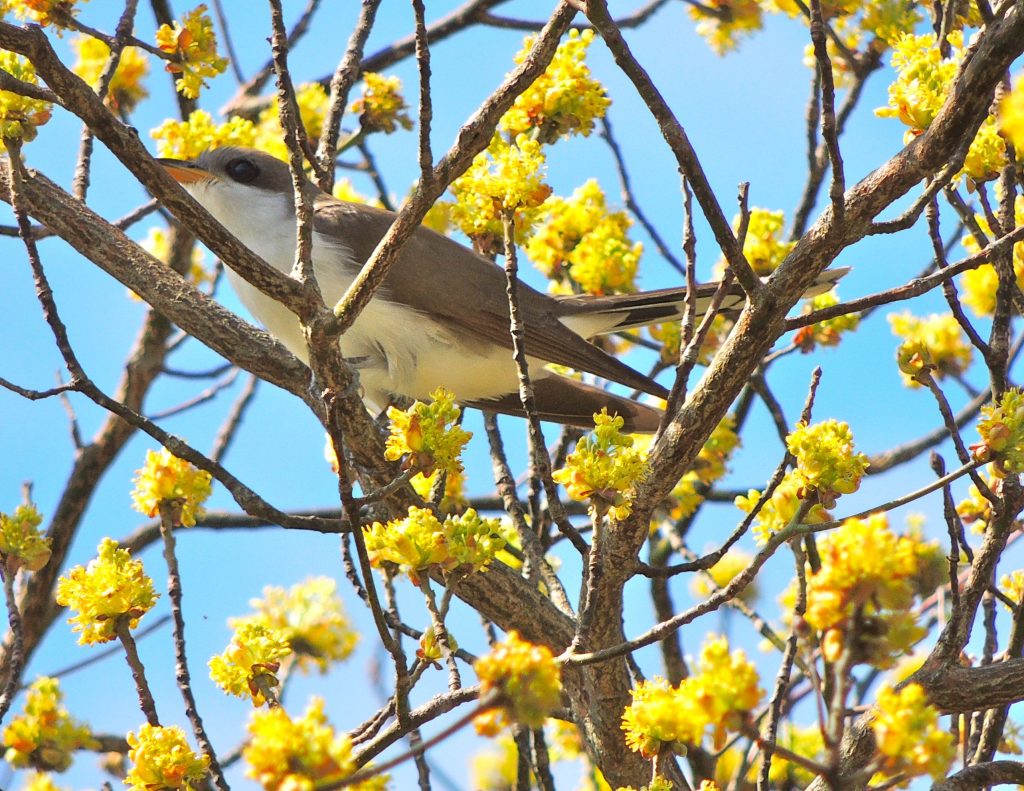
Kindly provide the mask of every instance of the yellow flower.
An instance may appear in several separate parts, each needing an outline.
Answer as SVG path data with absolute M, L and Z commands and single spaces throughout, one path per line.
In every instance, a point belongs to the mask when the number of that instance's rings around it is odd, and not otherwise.
M 711 595 L 715 589 L 723 588 L 727 585 L 751 563 L 752 557 L 746 552 L 736 549 L 731 549 L 716 563 L 705 572 L 697 574 L 693 579 L 690 586 L 691 590 L 695 596 L 705 598 Z M 752 583 L 744 589 L 739 598 L 748 603 L 754 600 L 758 594 L 756 583 Z M 708 584 L 709 580 L 714 583 L 715 588 Z
M 386 441 L 385 459 L 396 461 L 404 456 L 409 455 L 403 465 L 405 469 L 417 469 L 427 474 L 438 468 L 451 472 L 461 473 L 463 469 L 460 457 L 463 447 L 473 435 L 457 424 L 461 412 L 454 402 L 454 395 L 443 388 L 439 388 L 431 394 L 432 401 L 429 405 L 418 401 L 405 411 L 390 406 L 387 412 L 390 422 L 390 434 Z
M 981 442 L 971 446 L 976 459 L 993 462 L 990 469 L 997 477 L 1024 472 L 1024 392 L 1016 388 L 1012 388 L 1003 393 L 998 402 L 987 404 L 981 408 L 982 419 L 978 422 L 978 431 L 981 438 Z
M 295 654 L 297 666 L 304 670 L 314 665 L 324 673 L 332 663 L 344 660 L 350 655 L 358 641 L 358 634 L 354 631 L 337 594 L 336 582 L 328 577 L 312 577 L 287 589 L 270 585 L 263 589 L 263 598 L 250 600 L 250 605 L 256 610 L 254 614 L 229 620 L 229 625 L 238 630 L 250 624 L 259 624 L 280 634 Z
M 928 703 L 924 689 L 919 684 L 909 684 L 898 692 L 886 687 L 879 692 L 876 715 L 871 724 L 878 751 L 883 759 L 881 773 L 884 778 L 899 774 L 912 777 L 928 774 L 936 781 L 945 776 L 955 757 L 956 748 L 952 735 L 940 727 L 938 711 Z
M 805 492 L 800 478 L 795 471 L 789 471 L 761 509 L 753 526 L 753 534 L 760 544 L 767 543 L 771 536 L 788 526 L 798 514 Z M 831 516 L 822 504 L 816 502 L 803 518 L 803 524 L 818 524 L 832 520 Z M 746 496 L 738 496 L 734 504 L 742 511 L 749 513 L 753 510 L 761 496 L 761 492 L 751 489 Z
M 552 191 L 543 181 L 544 154 L 539 143 L 521 134 L 510 144 L 497 134 L 492 139 L 488 149 L 475 157 L 470 168 L 451 185 L 451 191 L 455 198 L 451 211 L 451 221 L 463 233 L 486 247 L 492 247 L 499 252 L 503 250 L 504 227 L 502 218 L 505 210 L 513 210 L 516 230 L 515 241 L 520 244 L 527 239 L 542 213 L 540 209 Z
M 894 334 L 905 339 L 897 352 L 897 359 L 904 382 L 908 387 L 921 387 L 915 376 L 926 368 L 931 369 L 938 380 L 947 376 L 959 376 L 967 370 L 972 360 L 972 350 L 953 314 L 934 314 L 921 319 L 908 313 L 888 315 Z
M 796 243 L 782 240 L 785 222 L 784 212 L 754 207 L 750 209 L 748 229 L 744 240 L 743 253 L 755 273 L 762 276 L 770 275 L 782 262 Z M 733 221 L 733 228 L 738 231 L 742 216 L 737 214 Z M 724 268 L 724 261 L 718 265 Z
M 175 501 L 181 509 L 177 516 L 180 524 L 189 527 L 194 526 L 197 518 L 201 518 L 205 512 L 201 505 L 211 494 L 211 476 L 208 472 L 197 469 L 188 462 L 174 456 L 165 447 L 158 451 L 147 451 L 145 465 L 137 471 L 137 476 L 132 480 L 136 485 L 132 495 L 134 509 L 152 518 L 158 514 L 161 503 Z
M 498 716 L 498 722 L 515 721 L 529 728 L 539 728 L 550 712 L 560 704 L 561 694 L 560 668 L 549 648 L 522 640 L 517 631 L 511 630 L 507 637 L 474 663 L 474 669 L 481 683 L 481 698 L 497 691 L 502 709 Z
M 506 732 L 492 739 L 491 749 L 480 750 L 473 755 L 471 764 L 472 788 L 482 791 L 503 791 L 515 787 L 518 775 L 519 751 L 514 739 Z
M 399 126 L 408 131 L 414 124 L 406 112 L 408 108 L 401 93 L 402 83 L 398 77 L 389 77 L 373 72 L 365 72 L 361 75 L 364 85 L 362 96 L 353 102 L 349 109 L 360 116 L 360 126 L 366 132 L 382 131 L 386 134 L 392 134 Z
M 40 534 L 38 529 L 42 521 L 42 516 L 33 503 L 16 506 L 12 516 L 0 512 L 0 563 L 7 574 L 15 574 L 20 567 L 30 571 L 38 571 L 46 565 L 51 555 L 51 539 Z
M 98 548 L 98 556 L 85 567 L 76 566 L 58 580 L 56 602 L 77 612 L 69 621 L 73 626 L 73 631 L 80 633 L 79 644 L 108 642 L 115 639 L 117 623 L 122 618 L 129 618 L 129 628 L 135 628 L 143 615 L 153 607 L 157 599 L 152 580 L 144 572 L 141 561 L 131 559 L 128 550 L 120 549 L 114 539 L 104 538 Z
M 763 27 L 761 5 L 755 0 L 710 0 L 704 4 L 690 7 L 689 14 L 698 23 L 696 29 L 698 34 L 705 38 L 715 53 L 721 56 L 736 47 L 739 36 L 757 31 Z
M 825 654 L 832 661 L 846 648 L 851 649 L 855 661 L 868 663 L 882 669 L 889 668 L 900 654 L 907 653 L 926 631 L 916 624 L 910 608 L 919 589 L 923 566 L 936 547 L 912 536 L 897 536 L 890 531 L 885 514 L 878 513 L 864 519 L 847 518 L 838 529 L 821 540 L 819 544 L 821 567 L 818 573 L 808 573 L 806 620 L 814 629 L 825 633 Z M 851 644 L 850 637 L 856 637 L 856 644 Z
M 6 150 L 3 139 L 21 139 L 27 143 L 37 136 L 37 127 L 47 123 L 51 116 L 51 104 L 42 100 L 25 97 L 10 91 L 0 91 L 0 151 Z M 34 66 L 26 59 L 10 51 L 0 50 L 0 69 L 7 72 L 14 78 L 34 85 L 38 83 Z
M 173 26 L 162 24 L 156 33 L 157 44 L 162 51 L 176 55 L 180 62 L 168 63 L 165 68 L 169 72 L 182 75 L 175 82 L 179 94 L 191 99 L 198 99 L 200 88 L 206 86 L 205 79 L 214 77 L 226 70 L 229 61 L 217 54 L 216 34 L 204 3 L 184 15 L 182 24 L 176 21 Z
M 994 313 L 998 283 L 998 276 L 992 264 L 985 264 L 977 268 L 966 272 L 962 276 L 963 295 L 962 300 L 977 316 L 990 316 Z M 1024 290 L 1024 242 L 1017 242 L 1013 247 L 1013 268 L 1018 289 Z M 982 247 L 980 241 L 970 232 L 963 237 L 962 245 L 972 255 L 978 253 Z M 1024 224 L 1024 196 L 1018 195 L 1015 200 L 1014 209 L 1016 225 Z M 996 238 L 984 214 L 976 214 L 975 218 L 981 231 L 990 239 Z M 997 183 L 996 194 L 1001 201 L 1001 189 Z
M 40 677 L 29 687 L 23 713 L 13 718 L 3 732 L 3 744 L 6 749 L 4 759 L 15 768 L 33 767 L 38 770 L 63 772 L 71 765 L 74 752 L 80 749 L 94 749 L 99 745 L 92 737 L 89 727 L 73 719 L 61 704 L 63 697 L 57 678 Z
M 838 496 L 855 492 L 868 465 L 868 459 L 864 454 L 854 452 L 853 436 L 848 424 L 833 419 L 809 426 L 801 421 L 786 438 L 787 449 L 796 457 L 795 478 L 804 492 L 800 497 L 810 500 L 812 492 L 826 509 L 833 507 Z
M 603 117 L 610 103 L 601 84 L 593 78 L 585 60 L 587 51 L 594 38 L 593 30 L 587 30 L 582 33 L 572 29 L 567 40 L 560 44 L 547 68 L 515 102 L 501 120 L 499 128 L 513 136 L 532 132 L 534 137 L 542 143 L 552 143 L 559 137 L 577 133 L 587 137 L 592 130 L 595 120 Z M 532 48 L 534 37 L 527 37 L 519 53 L 515 57 L 515 63 L 523 63 Z
M 836 346 L 840 343 L 841 335 L 846 332 L 854 330 L 859 326 L 859 314 L 851 313 L 824 320 L 800 329 L 794 337 L 794 343 L 799 346 L 802 352 L 807 353 L 814 350 L 818 346 Z M 805 302 L 803 313 L 807 314 L 837 305 L 840 301 L 834 290 L 813 297 Z
M 22 788 L 22 791 L 66 791 L 56 784 L 50 774 L 36 772 L 31 775 L 28 780 Z
M 1024 154 L 1024 80 L 1018 75 L 1014 89 L 1004 96 L 999 106 L 997 115 L 1000 129 L 1013 146 L 1019 160 Z
M 438 510 L 444 514 L 451 514 L 463 510 L 468 506 L 469 502 L 465 494 L 465 475 L 463 470 L 448 470 L 445 480 L 444 492 Z M 441 474 L 438 469 L 426 476 L 422 473 L 418 473 L 410 482 L 415 491 L 424 501 L 428 501 L 437 478 Z
M 500 536 L 500 520 L 480 518 L 474 509 L 468 509 L 459 516 L 447 516 L 442 524 L 429 509 L 411 506 L 406 518 L 382 524 L 378 522 L 364 528 L 364 537 L 371 563 L 376 567 L 386 563 L 394 563 L 415 582 L 419 572 L 435 566 L 447 571 L 467 565 L 474 571 L 485 570 L 497 552 L 505 546 L 505 540 Z
M 162 157 L 191 160 L 197 157 L 206 150 L 227 146 L 252 147 L 256 145 L 256 128 L 252 121 L 235 116 L 223 124 L 215 124 L 211 115 L 202 109 L 191 112 L 187 121 L 177 121 L 170 119 L 151 131 L 151 137 L 157 140 L 157 154 Z
M 578 441 L 575 450 L 567 456 L 564 467 L 552 473 L 554 480 L 564 485 L 569 496 L 577 500 L 588 500 L 601 514 L 607 509 L 615 519 L 625 519 L 631 511 L 633 488 L 646 471 L 645 453 L 633 448 L 634 440 L 632 436 L 619 432 L 625 423 L 622 417 L 609 415 L 604 407 L 601 412 L 594 415 L 595 430 Z
M 139 102 L 149 95 L 143 83 L 149 69 L 148 59 L 135 47 L 126 47 L 122 50 L 117 67 L 110 82 L 105 101 L 112 109 L 123 114 L 129 114 Z M 81 35 L 72 40 L 71 44 L 79 57 L 73 68 L 73 72 L 95 89 L 99 84 L 101 76 L 106 69 L 110 56 L 110 47 L 102 40 L 86 35 Z
M 329 102 L 329 97 L 325 88 L 318 83 L 307 83 L 296 88 L 296 99 L 302 124 L 309 139 L 314 141 L 320 137 Z M 290 158 L 284 131 L 280 124 L 279 101 L 275 95 L 270 105 L 259 113 L 254 146 L 284 161 Z
M 1011 574 L 1003 576 L 1000 581 L 1000 588 L 1010 599 L 1015 601 L 1018 605 L 1024 602 L 1024 570 L 1015 570 Z
M 712 636 L 705 642 L 695 673 L 674 688 L 662 679 L 642 683 L 632 691 L 634 701 L 623 712 L 622 725 L 628 747 L 648 758 L 656 754 L 664 743 L 681 742 L 700 744 L 707 730 L 712 729 L 716 750 L 724 746 L 726 732 L 740 729 L 763 696 L 757 672 L 740 649 L 730 654 L 727 639 Z
M 137 733 L 128 733 L 127 738 L 129 746 L 129 759 L 132 763 L 132 767 L 124 781 L 129 787 L 138 791 L 170 791 L 175 790 L 190 791 L 201 786 L 206 776 L 210 760 L 208 756 L 200 756 L 189 747 L 184 731 L 178 726 L 163 727 L 144 724 Z
M 445 656 L 433 625 L 429 625 L 422 633 L 416 653 L 417 658 L 422 661 L 430 663 L 436 666 Z M 447 630 L 446 637 L 449 648 L 454 652 L 458 650 L 458 644 L 451 632 Z
M 53 26 L 59 34 L 66 27 L 63 23 L 76 14 L 78 10 L 75 6 L 78 0 L 6 0 L 2 7 L 6 10 L 13 10 L 17 18 L 44 26 Z
M 965 55 L 963 33 L 960 29 L 947 37 L 953 51 L 947 59 L 942 57 L 935 34 L 914 35 L 910 33 L 901 34 L 893 44 L 893 66 L 897 72 L 897 79 L 889 86 L 889 105 L 875 110 L 877 116 L 897 118 L 909 128 L 905 136 L 906 143 L 927 129 L 944 103 L 955 75 Z M 1005 142 L 998 136 L 994 117 L 988 115 L 967 152 L 963 172 L 976 182 L 994 178 L 1006 163 Z
M 169 239 L 166 229 L 152 226 L 149 230 L 147 237 L 139 242 L 140 246 L 163 263 L 168 264 L 170 254 Z M 198 245 L 193 245 L 189 270 L 184 276 L 187 281 L 198 288 L 204 285 L 213 283 L 215 279 L 215 274 L 204 267 L 204 254 L 202 248 Z M 132 299 L 137 301 L 141 299 L 138 295 L 129 290 L 128 294 Z
M 632 222 L 624 212 L 608 212 L 604 193 L 596 181 L 591 178 L 566 199 L 553 197 L 546 202 L 544 219 L 528 242 L 525 249 L 528 256 L 550 279 L 572 291 L 581 290 L 586 293 L 602 295 L 608 294 L 631 293 L 636 290 L 635 280 L 643 245 L 630 242 L 626 234 Z
M 312 791 L 316 786 L 344 779 L 354 771 L 351 740 L 346 736 L 336 734 L 323 712 L 323 701 L 314 697 L 301 719 L 293 720 L 283 708 L 254 711 L 248 727 L 250 740 L 243 750 L 243 757 L 248 765 L 246 776 L 257 781 L 266 791 Z
M 683 519 L 693 514 L 704 499 L 704 491 L 727 473 L 726 463 L 732 453 L 740 444 L 740 438 L 735 432 L 735 419 L 727 414 L 716 427 L 702 448 L 691 470 L 684 474 L 671 492 L 669 516 L 675 520 Z
M 253 705 L 258 707 L 266 703 L 265 688 L 278 686 L 280 682 L 275 675 L 280 666 L 279 660 L 287 656 L 291 651 L 287 640 L 281 631 L 257 622 L 243 622 L 237 626 L 231 642 L 223 654 L 212 657 L 209 662 L 210 677 L 225 693 L 239 697 L 250 697 Z
M 675 365 L 679 362 L 681 339 L 681 326 L 679 321 L 674 321 L 661 324 L 652 325 L 647 329 L 653 339 L 661 344 L 660 357 L 661 361 L 667 365 Z M 733 325 L 733 320 L 725 315 L 719 314 L 713 319 L 712 324 L 698 352 L 698 364 L 707 365 L 721 346 Z

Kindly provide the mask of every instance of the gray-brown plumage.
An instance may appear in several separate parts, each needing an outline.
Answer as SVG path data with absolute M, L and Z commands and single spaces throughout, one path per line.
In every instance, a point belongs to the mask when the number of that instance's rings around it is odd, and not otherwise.
M 423 227 L 414 232 L 373 299 L 340 341 L 343 354 L 357 366 L 367 405 L 380 410 L 396 395 L 425 399 L 439 386 L 447 387 L 464 404 L 509 414 L 522 414 L 511 342 L 505 275 L 501 268 L 462 245 Z M 630 431 L 655 431 L 661 414 L 655 408 L 561 376 L 543 367 L 547 363 L 561 364 L 655 396 L 666 397 L 666 388 L 585 340 L 603 334 L 679 318 L 685 310 L 686 288 L 668 289 L 630 295 L 553 297 L 520 283 L 519 305 L 526 331 L 525 345 L 541 419 L 585 427 L 592 426 L 592 414 L 604 407 L 623 416 Z M 275 268 L 290 273 L 295 257 L 295 225 L 291 177 L 287 164 L 259 151 L 229 147 L 207 152 L 194 161 L 160 160 L 172 175 L 233 234 Z M 338 301 L 395 218 L 391 212 L 335 199 L 309 183 L 307 188 L 314 203 L 313 266 L 327 304 Z M 229 278 L 247 308 L 296 355 L 307 360 L 306 347 L 297 318 L 229 270 Z M 733 286 L 726 295 L 723 308 L 736 310 L 744 301 L 742 290 Z M 705 309 L 718 284 L 698 286 L 698 311 Z M 846 271 L 827 272 L 814 293 L 826 290 Z

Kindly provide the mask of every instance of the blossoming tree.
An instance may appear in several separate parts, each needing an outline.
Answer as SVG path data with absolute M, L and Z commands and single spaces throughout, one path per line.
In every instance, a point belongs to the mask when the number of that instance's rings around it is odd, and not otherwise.
M 0 410 L 11 415 L 11 448 L 47 446 L 55 401 L 70 414 L 71 452 L 7 452 L 0 480 L 0 565 L 8 624 L 0 653 L 0 732 L 15 788 L 60 789 L 90 751 L 106 756 L 89 780 L 154 791 L 254 784 L 266 789 L 453 787 L 454 742 L 478 733 L 473 789 L 573 787 L 570 764 L 590 789 L 979 787 L 1024 781 L 1017 706 L 1024 697 L 1024 574 L 1017 547 L 1024 507 L 1024 398 L 1015 364 L 1024 339 L 1024 7 L 1019 0 L 837 2 L 765 0 L 528 3 L 470 0 L 441 12 L 421 0 L 308 5 L 292 20 L 280 0 L 173 8 L 169 1 L 3 0 L 0 24 L 0 197 L 10 205 L 3 259 L 31 287 L 14 294 L 3 345 L 31 344 L 63 366 L 57 386 L 46 387 L 29 361 L 0 355 Z M 524 421 L 466 412 L 442 380 L 428 402 L 399 399 L 376 417 L 359 400 L 359 360 L 344 360 L 337 344 L 420 225 L 453 237 L 505 268 L 509 309 L 509 357 L 517 367 Z M 325 305 L 309 263 L 310 213 L 298 189 L 295 271 L 273 271 L 174 185 L 150 152 L 180 161 L 224 145 L 260 148 L 340 200 L 395 210 L 393 224 L 343 301 Z M 670 387 L 657 433 L 631 436 L 621 415 L 598 411 L 591 431 L 540 425 L 516 286 L 530 278 L 564 299 L 634 294 L 643 286 L 689 287 L 683 317 L 594 341 Z M 755 103 L 752 72 L 737 80 L 729 59 L 775 38 L 768 54 L 803 57 L 811 99 L 778 112 L 803 124 L 804 162 L 784 173 L 800 197 L 792 213 L 751 205 L 770 177 L 745 172 L 731 223 L 717 163 L 686 132 L 700 114 L 678 89 L 675 37 L 702 37 L 719 60 L 701 76 L 723 100 Z M 308 344 L 308 364 L 218 302 L 222 265 L 295 313 Z M 272 435 L 281 414 L 254 413 L 268 400 L 317 424 L 317 444 L 279 442 L 272 455 L 231 453 L 235 444 Z M 222 631 L 208 624 L 238 566 L 264 591 Z M 74 706 L 82 666 L 131 685 L 132 695 Z M 140 316 L 141 328 L 123 364 L 96 325 L 120 313 Z M 763 165 L 792 140 L 752 112 L 729 121 L 761 138 Z M 133 533 L 89 520 L 127 495 L 149 521 Z M 97 298 L 61 281 L 68 246 L 78 267 L 119 286 Z M 886 144 L 851 134 L 876 84 L 889 87 L 877 116 Z M 333 472 L 333 489 L 271 490 L 293 465 L 304 479 Z M 854 265 L 845 299 L 814 287 L 835 262 Z M 286 586 L 270 584 L 290 558 L 327 571 Z M 362 651 L 378 662 L 376 702 L 350 663 Z M 254 530 L 274 526 L 274 550 L 243 563 Z M 218 364 L 180 368 L 170 357 L 204 345 Z M 697 312 L 697 273 L 719 280 L 705 315 Z M 118 220 L 104 219 L 112 193 L 141 201 Z M 73 660 L 48 646 L 71 631 L 83 646 Z M 201 575 L 184 542 L 220 556 Z M 464 113 L 452 101 L 479 81 L 487 85 Z M 89 722 L 114 711 L 126 725 L 107 732 Z M 331 59 L 328 73 L 308 71 L 310 48 Z M 25 330 L 29 310 L 43 318 L 45 342 Z M 853 440 L 858 420 L 881 449 Z M 668 193 L 654 187 L 673 168 L 679 179 Z M 897 528 L 899 507 L 922 510 Z M 440 154 L 443 126 L 456 141 Z M 809 389 L 800 366 L 815 360 Z

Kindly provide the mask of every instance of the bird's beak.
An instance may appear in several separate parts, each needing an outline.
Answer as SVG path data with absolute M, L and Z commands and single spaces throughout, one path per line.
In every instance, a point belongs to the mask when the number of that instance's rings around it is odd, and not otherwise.
M 202 181 L 211 181 L 217 179 L 212 173 L 199 167 L 193 161 L 162 158 L 157 160 L 173 178 L 181 184 L 186 185 Z

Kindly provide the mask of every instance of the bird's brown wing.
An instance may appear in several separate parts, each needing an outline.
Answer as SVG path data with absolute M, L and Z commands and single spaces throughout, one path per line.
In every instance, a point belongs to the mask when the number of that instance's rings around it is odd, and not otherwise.
M 459 243 L 421 227 L 415 232 L 390 270 L 384 283 L 382 296 L 432 316 L 462 333 L 505 348 L 511 348 L 509 312 L 505 289 L 506 279 L 502 269 Z M 661 397 L 668 396 L 665 388 L 577 335 L 558 320 L 559 306 L 554 299 L 520 282 L 518 296 L 526 332 L 526 351 L 531 356 L 597 375 L 609 380 Z M 352 248 L 356 261 L 366 261 L 395 218 L 391 212 L 348 203 L 322 195 L 317 198 L 314 227 L 318 231 L 342 238 Z

